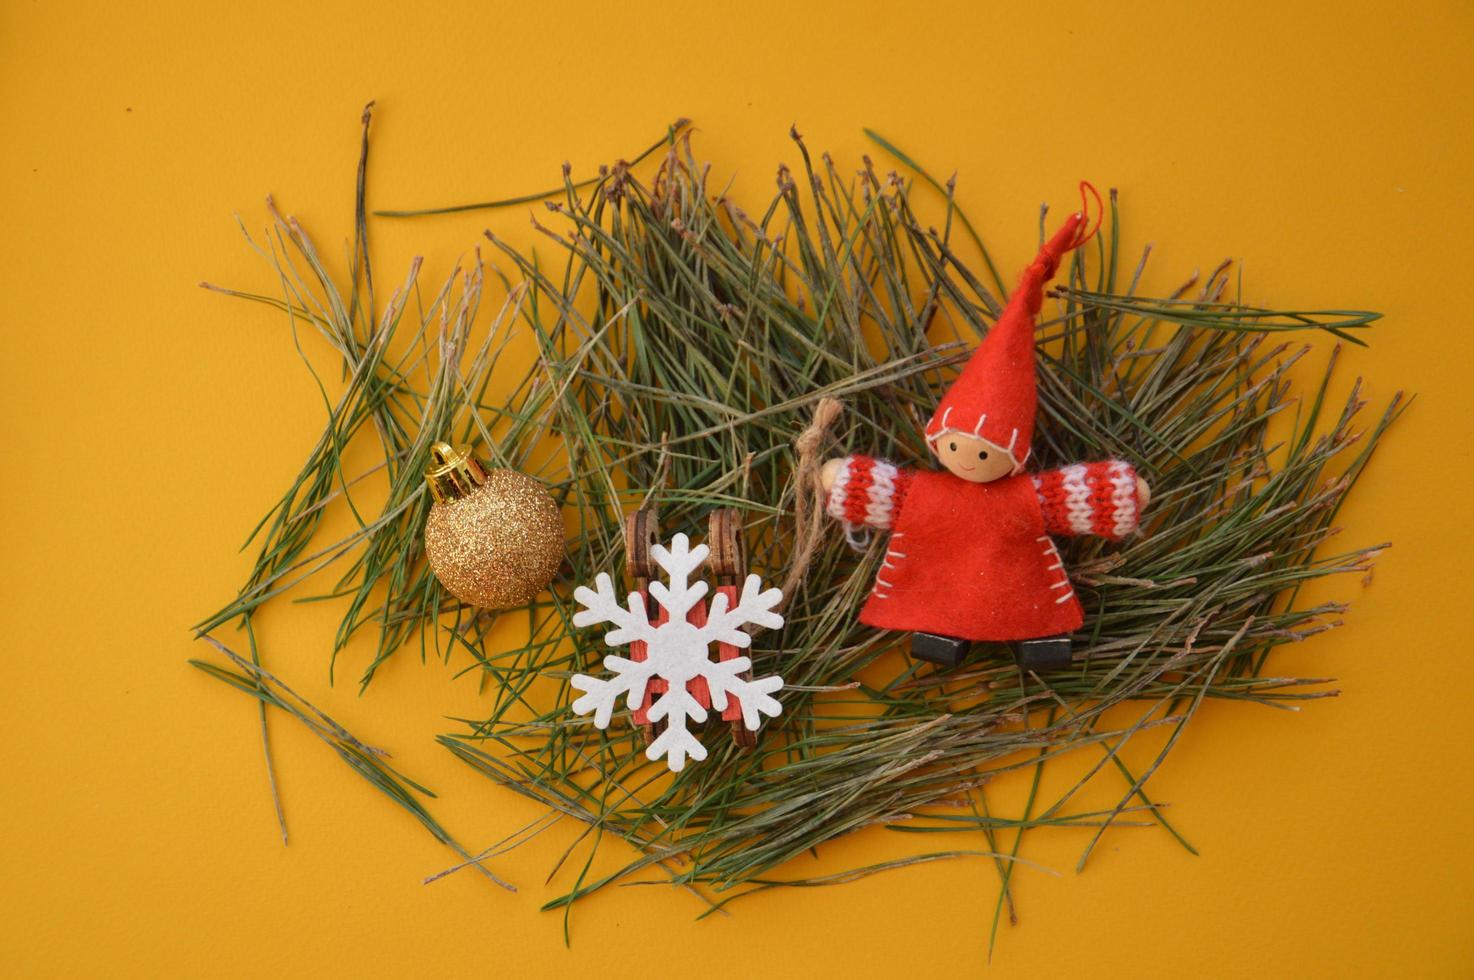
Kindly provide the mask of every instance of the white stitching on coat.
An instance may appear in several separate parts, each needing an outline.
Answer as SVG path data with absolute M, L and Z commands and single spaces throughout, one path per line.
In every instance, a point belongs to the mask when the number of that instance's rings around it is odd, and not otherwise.
M 1050 589 L 1066 589 L 1055 601 L 1056 605 L 1069 601 L 1075 595 L 1067 574 L 1063 569 L 1063 562 L 1055 544 L 1048 534 L 1037 538 L 1037 542 L 1044 542 L 1043 557 L 1047 559 L 1055 559 L 1054 563 L 1046 567 L 1046 571 L 1059 571 L 1059 576 L 1057 581 L 1051 584 Z

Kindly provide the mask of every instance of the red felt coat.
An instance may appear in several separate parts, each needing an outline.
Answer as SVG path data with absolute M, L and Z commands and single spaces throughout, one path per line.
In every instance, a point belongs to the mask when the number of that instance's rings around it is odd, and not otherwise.
M 1093 534 L 1116 539 L 1135 531 L 1139 509 L 1135 472 L 1128 464 L 1117 461 L 1074 466 L 1037 476 L 1018 475 L 983 484 L 967 482 L 947 472 L 909 471 L 861 455 L 847 458 L 830 491 L 827 511 L 847 523 L 892 531 L 886 556 L 859 619 L 877 628 L 934 633 L 977 641 L 1007 641 L 1070 633 L 1080 628 L 1084 616 L 1050 534 Z

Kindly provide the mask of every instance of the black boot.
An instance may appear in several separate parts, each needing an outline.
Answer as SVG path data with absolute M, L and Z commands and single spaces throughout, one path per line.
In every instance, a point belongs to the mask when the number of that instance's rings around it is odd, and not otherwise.
M 918 632 L 912 635 L 911 653 L 914 658 L 945 667 L 954 667 L 960 664 L 969 652 L 970 641 L 943 635 Z
M 1068 668 L 1071 664 L 1071 639 L 1067 633 L 1062 635 L 1019 641 L 1015 651 L 1015 661 L 1022 670 L 1032 671 Z

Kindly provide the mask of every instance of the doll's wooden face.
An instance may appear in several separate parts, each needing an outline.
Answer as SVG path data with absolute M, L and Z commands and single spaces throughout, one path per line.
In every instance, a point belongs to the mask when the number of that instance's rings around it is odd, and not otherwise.
M 948 432 L 933 441 L 932 447 L 942 465 L 954 475 L 968 482 L 987 483 L 1009 475 L 1013 471 L 1014 462 L 1005 449 L 985 439 L 956 432 Z

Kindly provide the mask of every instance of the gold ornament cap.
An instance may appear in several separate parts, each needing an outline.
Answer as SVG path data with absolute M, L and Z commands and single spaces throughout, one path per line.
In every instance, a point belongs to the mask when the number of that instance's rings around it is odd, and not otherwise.
M 431 464 L 424 473 L 432 497 L 437 503 L 465 498 L 476 488 L 485 485 L 488 473 L 485 467 L 471 455 L 468 449 L 456 449 L 446 442 L 436 442 L 431 448 Z

